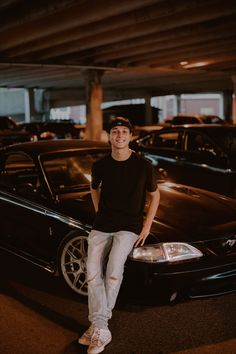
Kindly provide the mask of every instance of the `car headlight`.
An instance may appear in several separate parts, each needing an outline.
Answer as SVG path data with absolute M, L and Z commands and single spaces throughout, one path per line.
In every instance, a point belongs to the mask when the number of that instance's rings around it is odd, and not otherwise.
M 201 251 L 187 243 L 175 242 L 170 242 L 168 243 L 161 243 L 154 245 L 147 245 L 135 248 L 132 251 L 129 255 L 130 258 L 134 260 L 151 263 L 157 263 L 170 262 L 172 263 L 189 259 L 202 257 L 203 255 Z

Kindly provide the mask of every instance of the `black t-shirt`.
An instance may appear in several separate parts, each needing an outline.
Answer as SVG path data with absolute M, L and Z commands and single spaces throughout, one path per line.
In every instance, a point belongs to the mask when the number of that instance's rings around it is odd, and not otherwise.
M 130 231 L 139 234 L 142 228 L 143 220 L 143 212 L 145 204 L 146 195 L 146 191 L 151 192 L 157 190 L 157 180 L 155 171 L 150 161 L 134 152 L 131 155 L 126 161 L 120 161 L 114 160 L 110 154 L 98 160 L 93 164 L 92 171 L 92 188 L 97 189 L 100 185 L 101 191 L 98 210 L 93 227 L 94 229 L 105 232 Z

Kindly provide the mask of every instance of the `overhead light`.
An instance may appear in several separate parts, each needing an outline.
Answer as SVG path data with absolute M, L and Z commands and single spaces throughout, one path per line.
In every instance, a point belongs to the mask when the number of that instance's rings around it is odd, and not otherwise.
M 188 64 L 188 61 L 181 61 L 180 64 L 182 66 L 184 66 Z
M 186 62 L 186 64 L 180 64 L 185 67 L 184 68 L 188 69 L 190 68 L 194 68 L 201 67 L 205 66 L 209 64 L 208 62 L 202 62 L 190 63 Z

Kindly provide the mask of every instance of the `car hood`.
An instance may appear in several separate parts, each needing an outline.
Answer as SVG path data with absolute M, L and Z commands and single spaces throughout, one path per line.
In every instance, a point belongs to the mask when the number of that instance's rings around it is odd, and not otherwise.
M 152 226 L 151 233 L 152 237 L 147 238 L 148 243 L 160 241 L 183 241 L 194 242 L 216 238 L 220 238 L 230 233 L 236 233 L 236 201 L 221 195 L 192 187 L 167 182 L 159 184 L 160 196 L 160 204 Z M 89 191 L 81 193 L 63 197 L 60 202 L 60 208 L 64 213 L 82 221 L 88 225 L 92 225 L 95 214 Z
M 229 155 L 228 160 L 228 164 L 229 168 L 233 171 L 236 171 L 236 154 L 231 154 L 233 155 Z
M 192 187 L 165 182 L 159 185 L 160 193 L 161 194 L 160 203 L 156 217 L 153 224 L 152 231 L 153 235 L 162 241 L 167 241 L 175 239 L 179 241 L 197 241 L 223 237 L 227 234 L 234 232 L 236 235 L 236 201 L 230 198 L 211 192 Z

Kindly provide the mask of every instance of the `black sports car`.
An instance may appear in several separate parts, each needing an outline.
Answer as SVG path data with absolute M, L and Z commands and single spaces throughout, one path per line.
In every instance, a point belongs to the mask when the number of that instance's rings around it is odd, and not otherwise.
M 78 140 L 56 140 L 17 144 L 0 149 L 0 201 L 1 223 L 0 248 L 55 274 L 60 273 L 70 288 L 79 294 L 87 295 L 86 273 L 87 236 L 91 228 L 94 216 L 94 212 L 90 196 L 89 187 L 91 164 L 98 158 L 109 152 L 109 147 L 103 143 Z M 162 297 L 171 301 L 177 298 L 179 294 L 185 294 L 191 297 L 209 296 L 236 291 L 236 201 L 220 195 L 187 186 L 170 183 L 160 179 L 158 183 L 161 195 L 160 206 L 150 234 L 145 245 L 134 249 L 126 262 L 123 289 L 141 295 L 149 295 L 158 300 Z
M 63 121 L 57 122 L 59 121 L 48 121 L 46 122 L 37 122 L 19 123 L 18 126 L 19 127 L 26 132 L 29 132 L 33 138 L 34 141 L 40 140 L 61 139 L 77 139 L 82 138 L 85 127 L 84 125 L 77 125 L 70 121 L 67 122 Z
M 143 153 L 146 157 L 150 159 L 157 168 L 161 168 L 165 170 L 169 179 L 175 182 L 209 190 L 236 198 L 236 126 L 232 125 L 196 124 L 189 125 L 175 126 L 151 132 L 131 143 L 134 149 Z

